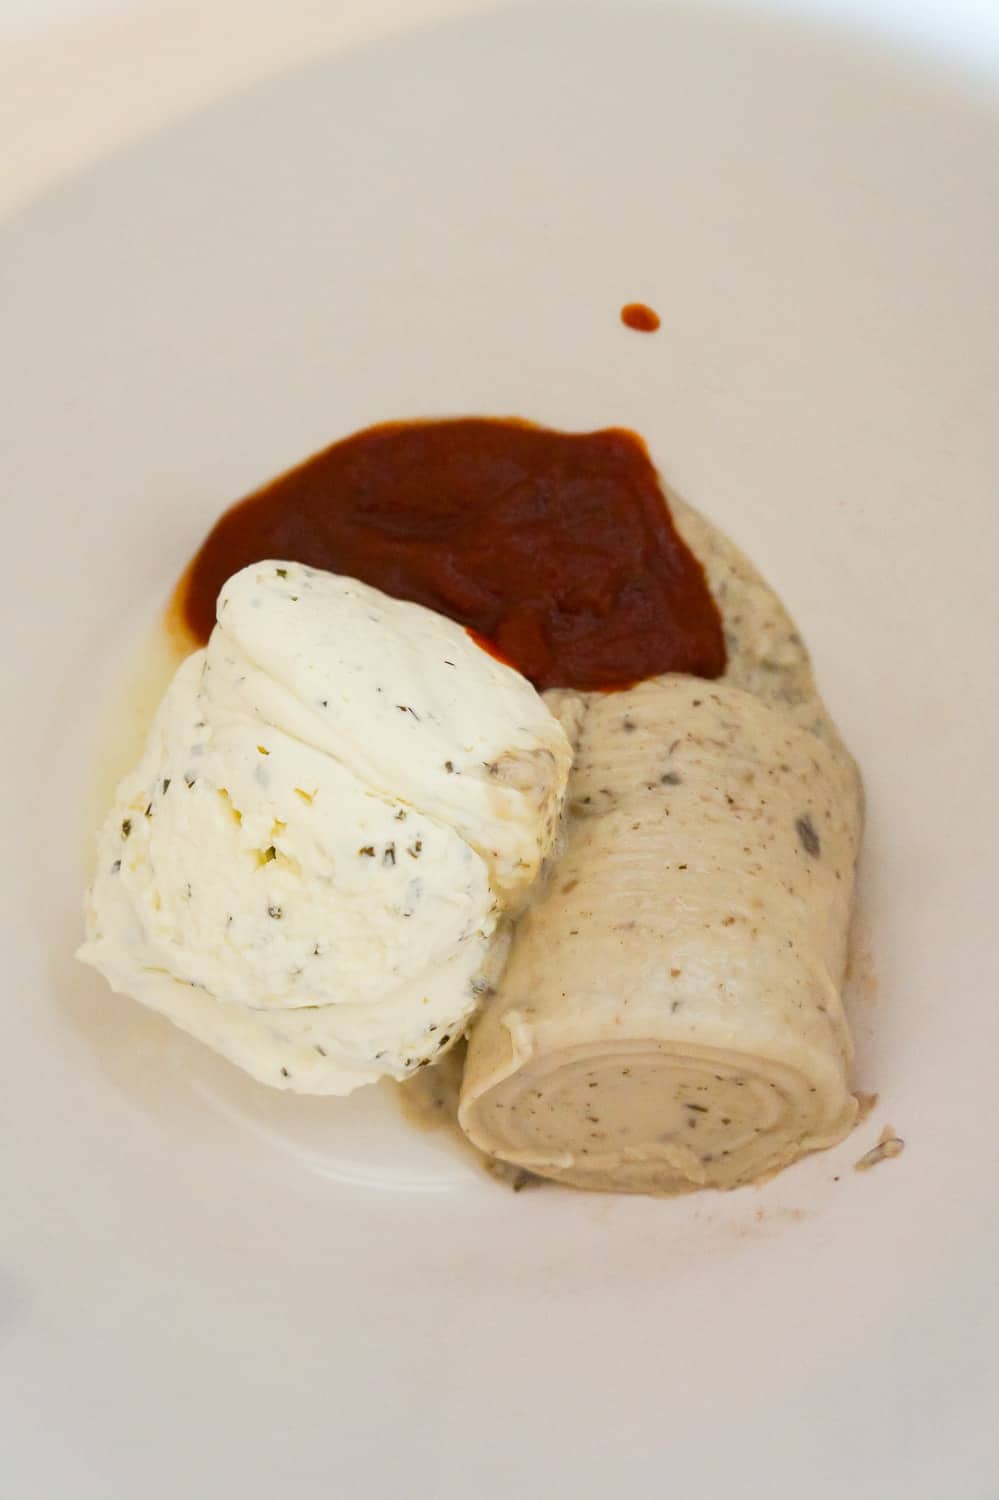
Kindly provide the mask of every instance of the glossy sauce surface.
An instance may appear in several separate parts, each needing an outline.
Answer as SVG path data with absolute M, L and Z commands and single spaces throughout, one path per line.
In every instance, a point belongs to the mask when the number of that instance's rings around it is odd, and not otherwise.
M 643 440 L 623 428 L 580 434 L 558 432 L 516 420 L 466 419 L 389 423 L 360 431 L 322 451 L 228 510 L 217 522 L 179 585 L 177 604 L 193 637 L 205 642 L 214 624 L 216 598 L 224 581 L 240 568 L 265 558 L 288 559 L 358 578 L 396 597 L 420 603 L 465 625 L 483 645 L 518 668 L 539 688 L 612 689 L 669 671 L 717 678 L 727 663 L 721 618 L 700 564 L 677 533 Z

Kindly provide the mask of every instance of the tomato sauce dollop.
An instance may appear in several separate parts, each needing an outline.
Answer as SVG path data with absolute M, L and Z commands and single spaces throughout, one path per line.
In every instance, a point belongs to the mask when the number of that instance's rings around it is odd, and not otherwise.
M 217 594 L 228 576 L 263 559 L 287 559 L 354 577 L 396 597 L 420 603 L 463 624 L 483 643 L 542 689 L 555 686 L 585 690 L 622 688 L 667 671 L 713 678 L 723 673 L 726 659 L 721 618 L 699 563 L 677 532 L 646 448 L 639 436 L 622 428 L 579 434 L 556 431 L 517 420 L 467 418 L 385 423 L 345 437 L 233 506 L 218 520 L 181 581 L 177 603 L 193 636 L 204 643 L 214 625 Z

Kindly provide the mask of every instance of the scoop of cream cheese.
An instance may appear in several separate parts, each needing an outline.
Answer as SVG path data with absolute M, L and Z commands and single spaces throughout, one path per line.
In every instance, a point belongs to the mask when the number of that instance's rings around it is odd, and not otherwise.
M 251 566 L 229 580 L 218 599 L 218 624 L 207 647 L 182 664 L 157 713 L 142 760 L 121 785 L 98 839 L 97 871 L 88 898 L 82 959 L 98 968 L 115 988 L 155 1008 L 264 1082 L 304 1092 L 343 1093 L 382 1076 L 404 1077 L 456 1040 L 502 962 L 507 914 L 519 908 L 553 848 L 572 753 L 563 731 L 527 680 L 477 646 L 461 627 L 415 604 L 396 601 L 357 581 L 276 560 Z
M 222 589 L 218 603 L 218 627 L 208 645 L 203 680 L 205 698 L 215 718 L 271 724 L 340 762 L 377 796 L 401 800 L 452 827 L 484 859 L 504 907 L 518 906 L 537 876 L 556 832 L 572 752 L 538 694 L 519 673 L 486 653 L 461 626 L 421 606 L 397 600 L 359 582 L 291 563 L 264 563 L 235 575 Z

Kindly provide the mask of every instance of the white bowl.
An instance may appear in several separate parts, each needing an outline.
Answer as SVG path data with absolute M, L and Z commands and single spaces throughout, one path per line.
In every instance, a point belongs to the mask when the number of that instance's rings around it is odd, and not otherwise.
M 12 818 L 2 871 L 6 942 L 0 1315 L 4 1492 L 18 1498 L 156 1500 L 160 1497 L 637 1496 L 989 1500 L 999 1493 L 994 1443 L 999 1325 L 996 697 L 999 330 L 996 96 L 984 75 L 752 12 L 662 7 L 519 9 L 396 36 L 257 88 L 126 151 L 36 203 L 0 234 L 0 377 L 4 433 L 3 767 Z M 658 1203 L 546 1191 L 509 1196 L 439 1136 L 414 1132 L 386 1092 L 345 1101 L 297 1101 L 256 1087 L 73 964 L 100 722 L 171 584 L 223 504 L 335 437 L 376 419 L 438 413 L 515 413 L 576 429 L 622 423 L 643 432 L 670 481 L 742 543 L 782 592 L 814 649 L 822 688 L 865 772 L 870 812 L 861 901 L 876 977 L 854 987 L 859 1082 L 881 1101 L 852 1138 L 756 1190 Z M 852 1171 L 887 1122 L 906 1140 L 905 1154 L 866 1174 Z M 649 300 L 664 320 L 652 338 L 622 328 L 619 306 Z

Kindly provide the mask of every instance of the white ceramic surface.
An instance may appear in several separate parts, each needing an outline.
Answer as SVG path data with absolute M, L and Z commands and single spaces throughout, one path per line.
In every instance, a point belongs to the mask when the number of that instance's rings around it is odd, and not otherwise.
M 575 8 L 482 15 L 323 60 L 167 131 L 41 200 L 0 233 L 0 425 L 3 441 L 3 779 L 11 818 L 1 873 L 7 963 L 0 1100 L 0 1491 L 19 1500 L 171 1500 L 175 1497 L 634 1496 L 993 1500 L 999 1495 L 997 1122 L 996 709 L 991 670 L 997 640 L 999 108 L 987 81 L 780 20 L 709 8 Z M 406 1126 L 388 1094 L 312 1103 L 269 1094 L 238 1077 L 74 966 L 86 806 L 100 716 L 172 580 L 223 503 L 342 432 L 391 415 L 509 411 L 576 428 L 622 422 L 644 432 L 670 480 L 745 545 L 799 615 L 829 700 L 865 771 L 871 808 L 862 887 L 878 982 L 857 987 L 858 1080 L 882 1101 L 854 1138 L 755 1191 L 661 1203 L 541 1191 L 508 1196 L 441 1140 Z M 861 1176 L 851 1166 L 889 1121 L 907 1141 L 905 1155 Z M 616 310 L 632 298 L 654 303 L 664 328 L 650 339 L 623 330 Z

